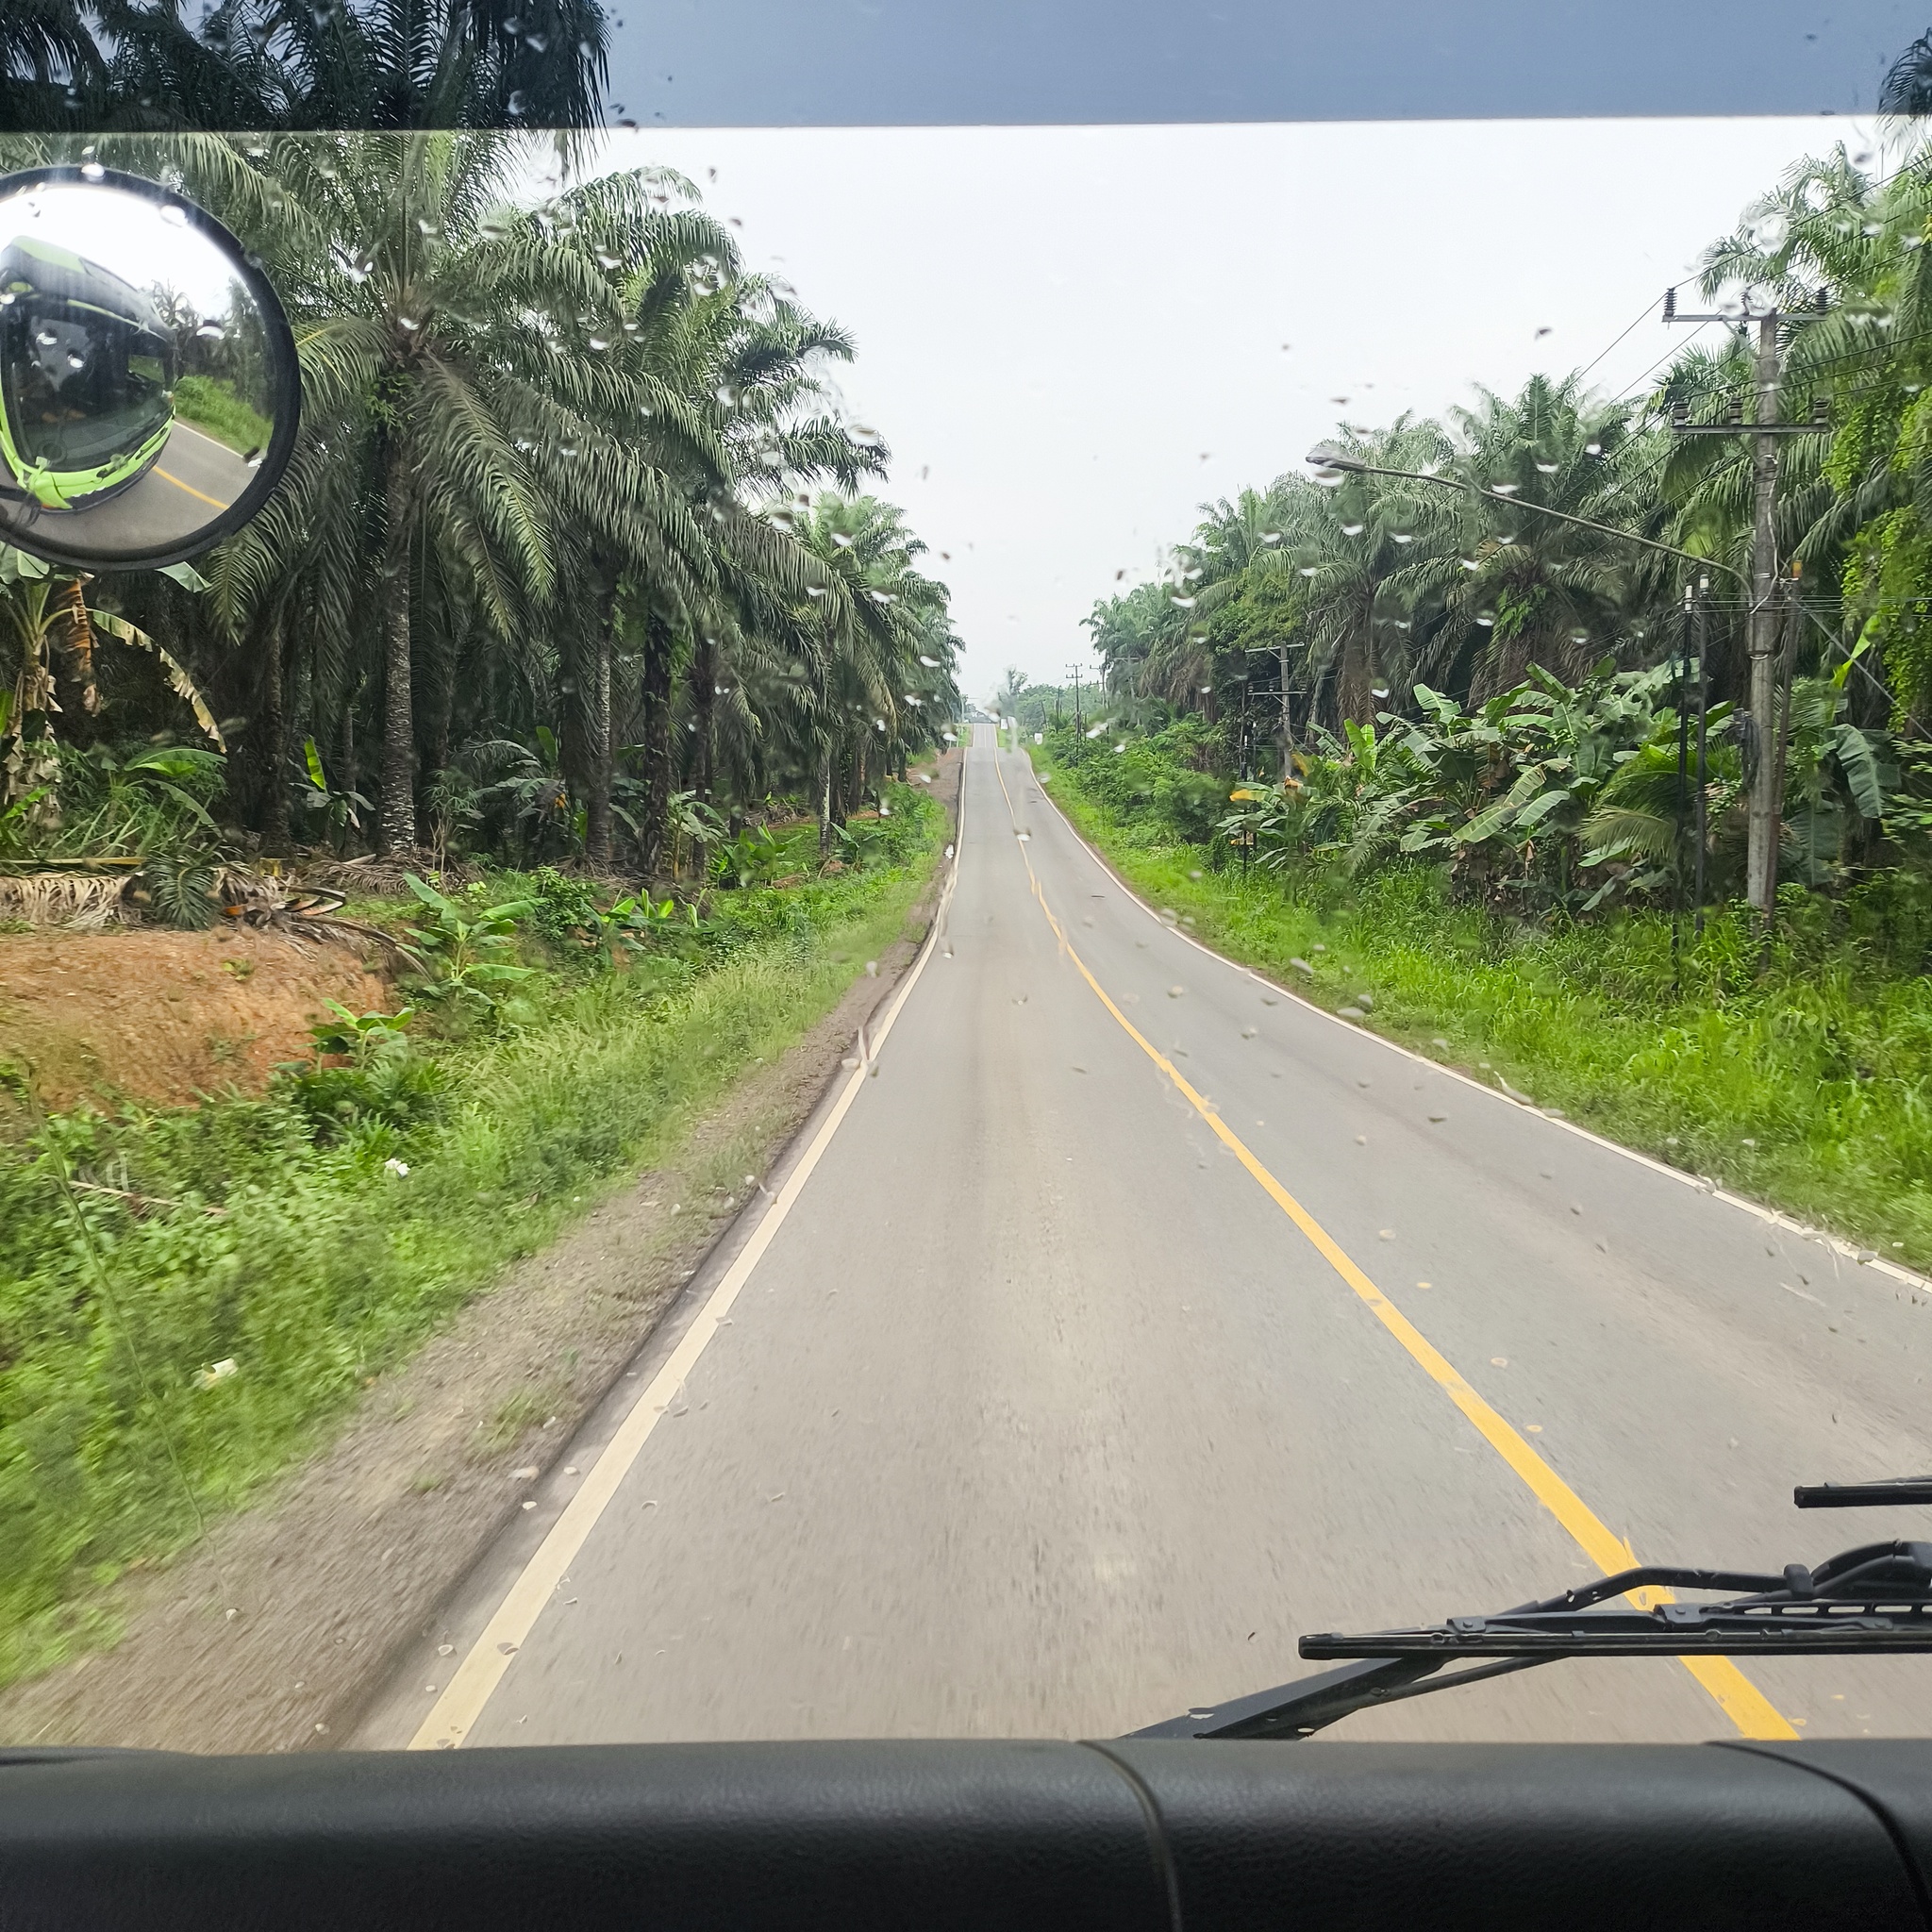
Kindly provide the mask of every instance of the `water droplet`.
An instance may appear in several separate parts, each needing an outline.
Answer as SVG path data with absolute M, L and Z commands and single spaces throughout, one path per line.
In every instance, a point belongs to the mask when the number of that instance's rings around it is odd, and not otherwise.
M 1501 481 L 1491 484 L 1490 488 L 1493 493 L 1507 496 L 1517 492 L 1522 486 L 1513 481 Z
M 505 105 L 507 113 L 513 118 L 521 118 L 528 111 L 529 106 L 527 94 L 523 90 L 514 90 L 509 95 Z
M 1478 612 L 1475 619 L 1476 624 L 1480 626 L 1487 627 L 1492 626 L 1495 621 L 1495 615 L 1493 610 L 1486 608 Z
M 1362 522 L 1343 523 L 1341 527 L 1343 534 L 1351 537 L 1359 536 L 1366 527 Z
M 1540 474 L 1547 475 L 1557 474 L 1560 465 L 1555 462 L 1548 462 L 1538 460 L 1535 466 Z
M 188 219 L 186 210 L 174 203 L 163 204 L 159 214 L 163 221 L 175 227 L 186 227 Z

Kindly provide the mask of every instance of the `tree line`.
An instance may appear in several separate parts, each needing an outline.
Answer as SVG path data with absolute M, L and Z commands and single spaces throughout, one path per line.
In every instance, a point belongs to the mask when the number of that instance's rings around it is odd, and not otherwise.
M 481 841 L 527 859 L 575 854 L 592 868 L 662 872 L 681 830 L 702 848 L 774 799 L 817 814 L 823 841 L 910 757 L 940 742 L 958 708 L 947 595 L 900 511 L 875 493 L 890 454 L 876 431 L 843 420 L 824 379 L 854 344 L 780 281 L 745 270 L 730 230 L 675 173 L 648 168 L 596 175 L 569 137 L 477 128 L 411 133 L 127 134 L 10 141 L 11 163 L 79 156 L 173 181 L 226 223 L 258 257 L 291 314 L 304 388 L 301 436 L 288 475 L 257 521 L 199 563 L 203 588 L 127 575 L 91 591 L 174 655 L 226 726 L 228 810 L 272 852 L 326 838 L 398 854 Z M 80 749 L 166 721 L 164 694 L 123 670 L 103 713 L 63 709 L 59 735 Z M 30 711 L 8 720 L 17 744 L 52 724 Z
M 1299 471 L 1210 506 L 1158 578 L 1097 604 L 1089 619 L 1114 727 L 1195 718 L 1194 758 L 1243 775 L 1290 778 L 1312 757 L 1365 765 L 1374 745 L 1403 744 L 1432 772 L 1444 731 L 1466 738 L 1491 706 L 1497 723 L 1551 708 L 1572 720 L 1608 708 L 1622 719 L 1605 757 L 1677 771 L 1672 736 L 1703 672 L 1713 815 L 1729 811 L 1741 767 L 1760 755 L 1785 758 L 1786 851 L 1811 881 L 1917 855 L 1925 826 L 1932 705 L 1932 148 L 1916 143 L 1893 154 L 1888 174 L 1839 148 L 1800 163 L 1706 252 L 1694 286 L 1733 322 L 1690 339 L 1640 397 L 1604 398 L 1576 375 L 1533 376 L 1514 397 L 1487 392 L 1439 420 L 1407 414 L 1381 426 L 1341 424 L 1332 441 L 1346 458 L 1407 476 Z M 1745 696 L 1755 398 L 1747 318 L 1774 302 L 1784 315 L 1781 419 L 1806 429 L 1782 438 L 1774 532 L 1783 572 L 1797 578 L 1783 649 L 1786 702 L 1757 741 L 1736 707 Z M 1524 775 L 1500 751 L 1472 790 L 1466 820 L 1481 819 Z M 1694 615 L 1685 598 L 1700 576 L 1707 588 Z M 1412 769 L 1403 784 L 1427 796 L 1425 772 Z M 1598 808 L 1576 795 L 1573 824 Z M 1668 812 L 1653 785 L 1642 809 Z

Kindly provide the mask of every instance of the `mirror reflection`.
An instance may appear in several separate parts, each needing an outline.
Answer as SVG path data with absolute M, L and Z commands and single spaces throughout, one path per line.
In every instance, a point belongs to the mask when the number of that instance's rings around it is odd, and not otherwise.
M 110 181 L 38 184 L 0 193 L 0 532 L 29 549 L 71 562 L 156 560 L 187 553 L 231 525 L 260 474 L 291 375 L 277 328 L 234 252 L 175 203 Z

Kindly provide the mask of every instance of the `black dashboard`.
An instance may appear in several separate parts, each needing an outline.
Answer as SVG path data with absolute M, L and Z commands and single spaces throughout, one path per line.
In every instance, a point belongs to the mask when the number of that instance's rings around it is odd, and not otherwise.
M 1932 1743 L 1680 1746 L 1386 1745 L 1124 1740 L 708 1744 L 221 1758 L 142 1753 L 11 1752 L 0 1758 L 0 1927 L 505 1926 L 1146 1928 L 1323 1927 L 1857 1927 L 1863 1932 L 1932 1924 Z

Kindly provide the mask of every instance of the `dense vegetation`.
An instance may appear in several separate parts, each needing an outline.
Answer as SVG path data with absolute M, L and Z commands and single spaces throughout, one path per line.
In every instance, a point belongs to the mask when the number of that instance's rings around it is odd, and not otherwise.
M 853 345 L 777 283 L 741 271 L 728 228 L 703 211 L 690 184 L 658 170 L 575 179 L 546 141 L 476 133 L 99 139 L 100 158 L 177 179 L 258 252 L 292 315 L 305 384 L 301 437 L 289 475 L 256 523 L 190 571 L 105 578 L 88 588 L 91 620 L 67 576 L 14 560 L 0 579 L 16 647 L 13 703 L 0 728 L 17 861 L 66 815 L 63 767 L 196 726 L 151 667 L 92 646 L 97 630 L 166 652 L 180 687 L 207 699 L 200 742 L 227 760 L 214 812 L 247 848 L 280 855 L 300 844 L 561 861 L 664 880 L 682 850 L 702 877 L 720 841 L 801 809 L 818 818 L 822 851 L 910 755 L 939 742 L 957 708 L 947 598 L 896 509 L 864 490 L 889 461 L 877 433 L 841 419 L 821 378 Z M 33 158 L 61 143 L 14 140 L 13 158 Z
M 1356 876 L 1421 859 L 1442 867 L 1451 898 L 1524 916 L 1587 916 L 1622 903 L 1680 904 L 1694 892 L 1701 857 L 1707 899 L 1721 902 L 1741 884 L 1745 771 L 1760 756 L 1782 759 L 1782 878 L 1837 896 L 1884 874 L 1924 875 L 1932 821 L 1932 453 L 1924 390 L 1932 370 L 1932 150 L 1911 149 L 1888 175 L 1842 149 L 1801 164 L 1706 254 L 1700 291 L 1739 321 L 1713 341 L 1693 338 L 1640 401 L 1603 400 L 1577 376 L 1533 378 L 1513 400 L 1489 394 L 1441 422 L 1406 416 L 1381 429 L 1341 425 L 1335 447 L 1396 477 L 1319 469 L 1212 506 L 1162 577 L 1098 605 L 1090 621 L 1107 688 L 1095 741 L 1124 747 L 1179 718 L 1196 721 L 1184 761 L 1243 784 L 1242 809 L 1222 828 L 1265 866 L 1332 861 Z M 1782 439 L 1775 538 L 1790 590 L 1780 664 L 1787 699 L 1774 719 L 1745 717 L 1744 598 L 1751 562 L 1751 445 L 1747 433 L 1684 436 L 1680 427 L 1749 422 L 1753 377 L 1745 316 L 1774 301 L 1786 316 L 1781 421 L 1818 426 Z M 1706 840 L 1695 841 L 1699 681 L 1705 685 Z M 1708 581 L 1700 624 L 1686 600 L 1700 575 Z

